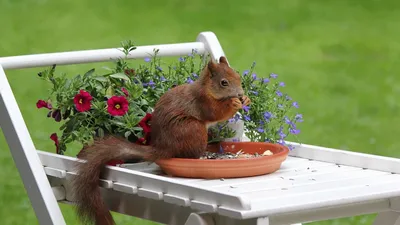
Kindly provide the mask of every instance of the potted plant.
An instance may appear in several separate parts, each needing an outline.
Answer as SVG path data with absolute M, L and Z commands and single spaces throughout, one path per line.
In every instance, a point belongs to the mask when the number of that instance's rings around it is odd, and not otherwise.
M 153 56 L 144 59 L 139 65 L 131 66 L 124 57 L 115 61 L 113 68 L 105 68 L 105 72 L 98 73 L 94 68 L 82 74 L 69 78 L 64 74 L 56 74 L 56 65 L 38 73 L 39 77 L 51 84 L 49 98 L 39 100 L 36 104 L 37 108 L 48 109 L 47 116 L 60 123 L 61 135 L 54 133 L 49 136 L 55 143 L 57 154 L 64 154 L 67 150 L 67 145 L 73 142 L 79 142 L 83 147 L 78 156 L 84 153 L 85 146 L 90 145 L 96 136 L 102 138 L 105 134 L 121 136 L 135 143 L 147 145 L 151 143 L 151 114 L 155 104 L 163 93 L 174 86 L 192 82 L 197 79 L 205 64 L 207 56 L 197 54 L 195 49 L 188 56 L 181 57 L 175 62 L 167 64 L 158 57 L 158 50 L 155 50 Z M 252 101 L 251 105 L 245 107 L 232 118 L 209 128 L 209 146 L 217 146 L 220 151 L 224 144 L 240 142 L 244 132 L 251 142 L 266 143 L 271 143 L 273 147 L 277 145 L 286 146 L 285 140 L 289 135 L 296 136 L 299 132 L 295 123 L 302 122 L 302 115 L 292 111 L 298 108 L 298 103 L 282 92 L 285 84 L 276 80 L 278 75 L 272 74 L 267 78 L 260 78 L 254 73 L 255 63 L 253 63 L 250 69 L 241 73 L 244 90 Z M 122 43 L 122 51 L 127 55 L 136 48 L 131 41 L 126 41 Z M 116 161 L 108 163 L 112 165 L 124 163 Z M 230 155 L 225 146 L 226 154 Z

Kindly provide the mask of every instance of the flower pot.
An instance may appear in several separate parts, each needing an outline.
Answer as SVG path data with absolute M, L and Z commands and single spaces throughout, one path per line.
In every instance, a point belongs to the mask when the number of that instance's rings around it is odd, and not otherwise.
M 272 173 L 278 170 L 284 160 L 286 160 L 289 150 L 286 146 L 263 142 L 222 142 L 217 144 L 209 145 L 207 151 L 212 152 L 217 152 L 222 148 L 224 152 L 237 153 L 241 150 L 246 153 L 252 154 L 257 153 L 261 155 L 267 150 L 271 151 L 274 155 L 269 155 L 250 158 L 220 159 L 195 159 L 175 158 L 159 160 L 155 162 L 166 174 L 173 176 L 191 178 L 215 179 L 222 178 L 235 178 L 257 176 Z
M 244 121 L 239 119 L 239 120 L 233 122 L 229 122 L 227 126 L 233 130 L 235 131 L 235 135 L 231 138 L 226 138 L 222 140 L 225 142 L 230 142 L 235 140 L 238 141 L 242 141 L 244 130 Z

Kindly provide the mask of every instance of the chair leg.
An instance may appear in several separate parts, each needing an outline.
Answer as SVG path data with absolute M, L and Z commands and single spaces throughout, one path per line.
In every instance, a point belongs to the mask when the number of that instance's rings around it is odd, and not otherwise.
M 383 212 L 378 214 L 374 221 L 373 225 L 400 225 L 400 214 L 399 212 L 389 211 L 387 212 Z

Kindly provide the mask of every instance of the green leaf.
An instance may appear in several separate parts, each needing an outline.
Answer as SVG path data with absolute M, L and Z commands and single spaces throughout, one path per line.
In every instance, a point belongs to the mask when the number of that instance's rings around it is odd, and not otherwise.
M 105 123 L 104 125 L 106 129 L 110 132 L 112 132 L 111 125 L 109 123 Z
M 106 66 L 103 66 L 102 68 L 109 71 L 113 71 L 114 70 Z
M 104 136 L 104 130 L 102 128 L 98 128 L 98 136 L 101 138 L 105 137 Z
M 148 103 L 145 99 L 141 99 L 141 105 L 148 105 Z
M 74 79 L 75 81 L 80 80 L 81 80 L 81 75 L 79 73 L 78 75 L 74 77 Z
M 96 84 L 96 86 L 95 87 L 97 92 L 101 92 L 103 88 L 104 87 L 100 84 Z
M 144 130 L 140 127 L 132 127 L 131 129 L 135 131 L 141 131 Z
M 114 91 L 112 87 L 113 86 L 109 86 L 106 91 L 106 96 L 113 96 L 114 95 Z
M 130 131 L 126 131 L 128 132 L 125 132 L 124 136 L 126 137 L 124 138 L 127 138 L 133 133 Z
M 62 130 L 66 128 L 67 127 L 67 123 L 65 123 L 61 126 L 60 126 L 59 130 Z
M 109 75 L 109 76 L 114 78 L 123 79 L 129 82 L 130 82 L 130 78 L 126 75 L 122 73 L 117 73 L 113 74 Z
M 143 92 L 142 89 L 138 89 L 137 91 L 132 91 L 131 93 L 131 97 L 134 99 L 136 99 L 141 96 Z
M 102 76 L 97 76 L 93 78 L 96 80 L 102 82 L 108 82 L 108 79 Z
M 119 126 L 125 126 L 125 124 L 121 122 L 111 120 L 112 123 Z
M 64 90 L 65 88 L 66 90 L 70 89 L 70 87 L 72 82 L 69 78 L 68 81 L 67 79 L 64 86 Z
M 84 76 L 85 78 L 90 76 L 90 75 L 94 73 L 95 69 L 94 68 L 90 70 L 85 73 Z

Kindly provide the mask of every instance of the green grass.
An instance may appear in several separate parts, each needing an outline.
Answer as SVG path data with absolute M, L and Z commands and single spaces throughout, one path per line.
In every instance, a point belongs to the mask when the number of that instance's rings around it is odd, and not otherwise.
M 280 1 L 276 0 L 224 1 L 205 0 L 192 2 L 180 0 L 117 1 L 39 0 L 0 0 L 0 56 L 100 48 L 118 47 L 121 40 L 132 39 L 139 45 L 193 41 L 199 32 L 209 30 L 216 33 L 233 67 L 242 70 L 248 68 L 254 60 L 258 63 L 257 73 L 266 75 L 274 71 L 287 85 L 288 93 L 299 101 L 305 120 L 302 126 L 301 141 L 306 143 L 394 157 L 399 157 L 397 127 L 400 122 L 400 102 L 395 100 L 400 93 L 400 80 L 395 78 L 400 71 L 400 65 L 396 65 L 400 55 L 398 22 L 400 18 L 400 2 L 395 0 L 380 1 L 376 0 L 302 0 Z M 47 85 L 36 77 L 37 69 L 7 71 L 8 77 L 32 137 L 38 149 L 54 151 L 54 146 L 48 136 L 57 129 L 57 124 L 47 119 L 42 111 L 35 108 L 37 99 L 47 96 Z M 38 224 L 3 135 L 0 134 L 0 196 L 2 224 Z M 374 215 L 311 223 L 314 225 L 339 225 L 371 224 Z M 101 64 L 62 67 L 63 71 L 72 75 Z M 69 206 L 61 205 L 68 224 L 78 224 L 73 209 Z M 117 215 L 117 224 L 152 224 L 126 216 Z

